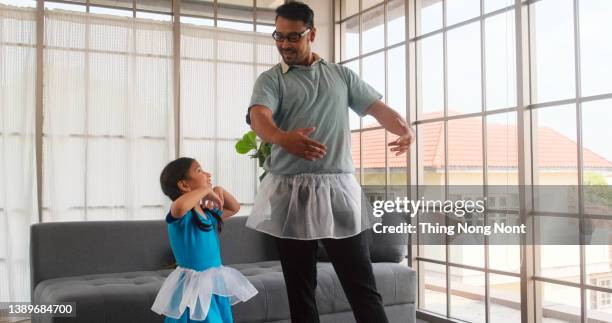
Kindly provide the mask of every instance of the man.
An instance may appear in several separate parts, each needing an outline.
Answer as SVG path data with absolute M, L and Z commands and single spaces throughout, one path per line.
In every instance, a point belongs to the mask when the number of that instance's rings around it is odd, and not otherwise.
M 307 5 L 299 2 L 291 2 L 276 9 L 277 16 L 273 36 L 282 59 L 281 63 L 262 73 L 255 83 L 247 118 L 253 129 L 261 139 L 272 144 L 271 155 L 264 164 L 269 173 L 261 183 L 247 226 L 275 237 L 288 293 L 292 322 L 314 323 L 319 321 L 315 298 L 316 278 L 316 255 L 319 239 L 323 244 L 337 274 L 358 322 L 375 323 L 387 322 L 381 297 L 376 289 L 368 247 L 363 231 L 370 227 L 361 210 L 361 189 L 354 176 L 354 169 L 350 152 L 351 141 L 348 111 L 349 107 L 361 116 L 371 115 L 388 131 L 400 137 L 389 145 L 397 155 L 405 153 L 414 139 L 414 134 L 403 118 L 379 99 L 383 97 L 348 68 L 327 62 L 311 51 L 310 45 L 315 40 L 314 13 Z

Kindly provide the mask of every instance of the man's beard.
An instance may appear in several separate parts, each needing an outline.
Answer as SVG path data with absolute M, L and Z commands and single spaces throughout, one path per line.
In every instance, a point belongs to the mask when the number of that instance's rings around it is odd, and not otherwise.
M 299 58 L 297 54 L 297 51 L 294 50 L 286 51 L 281 50 L 280 53 L 281 53 L 281 57 L 286 64 L 288 65 L 292 65 L 294 64 L 299 63 Z M 287 58 L 284 56 L 288 54 L 290 56 Z

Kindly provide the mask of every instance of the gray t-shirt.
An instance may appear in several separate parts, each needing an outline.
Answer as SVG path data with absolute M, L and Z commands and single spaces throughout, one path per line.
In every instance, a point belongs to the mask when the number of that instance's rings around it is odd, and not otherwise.
M 279 128 L 286 131 L 309 127 L 317 127 L 309 137 L 326 145 L 328 150 L 324 157 L 315 161 L 310 161 L 288 153 L 278 145 L 272 145 L 271 155 L 267 158 L 264 167 L 271 172 L 278 175 L 286 175 L 308 173 L 354 173 L 354 168 L 351 156 L 351 141 L 348 106 L 362 117 L 367 108 L 383 96 L 372 87 L 360 79 L 356 73 L 346 67 L 320 59 L 311 66 L 294 65 L 284 74 L 282 64 L 278 64 L 260 75 L 255 83 L 249 107 L 260 104 L 272 110 L 274 121 Z

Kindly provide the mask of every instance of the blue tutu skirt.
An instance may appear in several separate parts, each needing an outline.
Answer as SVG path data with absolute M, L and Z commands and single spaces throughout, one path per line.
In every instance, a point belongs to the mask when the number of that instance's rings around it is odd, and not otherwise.
M 165 280 L 152 307 L 153 312 L 166 316 L 168 322 L 188 322 L 227 323 L 232 322 L 231 310 L 230 305 L 246 301 L 258 293 L 255 287 L 236 269 L 224 266 L 220 266 L 201 271 L 197 271 L 187 268 L 177 267 Z

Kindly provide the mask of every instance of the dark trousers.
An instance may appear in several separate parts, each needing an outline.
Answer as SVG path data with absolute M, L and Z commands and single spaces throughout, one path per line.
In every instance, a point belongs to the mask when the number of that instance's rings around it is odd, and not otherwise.
M 364 233 L 352 237 L 341 239 L 325 239 L 321 240 L 337 274 L 358 323 L 384 323 L 388 322 L 384 309 L 381 296 L 377 291 L 370 259 L 369 249 Z M 301 240 L 276 238 L 288 295 L 292 323 L 319 323 L 319 317 L 315 299 L 315 289 L 317 285 L 316 255 L 318 245 L 317 240 Z

